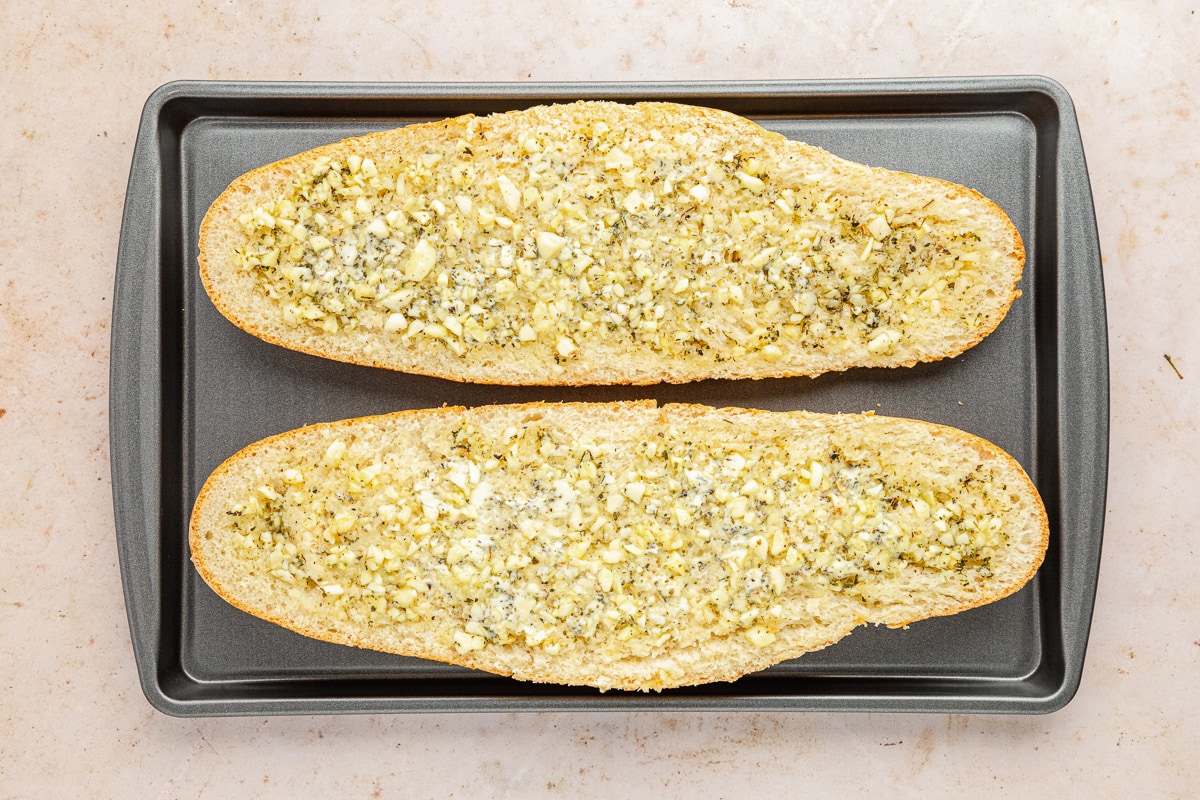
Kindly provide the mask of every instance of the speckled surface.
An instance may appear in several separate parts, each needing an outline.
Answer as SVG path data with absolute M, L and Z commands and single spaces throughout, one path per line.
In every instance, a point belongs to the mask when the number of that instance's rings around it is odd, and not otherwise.
M 818 796 L 983 797 L 1050 795 L 1191 797 L 1200 782 L 1196 743 L 1200 738 L 1200 559 L 1200 439 L 1194 415 L 1200 404 L 1200 287 L 1193 262 L 1200 245 L 1199 49 L 1200 20 L 1190 2 L 986 3 L 795 3 L 786 1 L 629 3 L 573 14 L 565 4 L 420 2 L 386 3 L 350 15 L 315 3 L 226 2 L 97 4 L 50 0 L 0 5 L 0 162 L 7 176 L 0 204 L 0 579 L 0 796 L 283 797 L 298 791 L 384 797 L 742 796 L 805 789 Z M 116 558 L 108 464 L 107 385 L 112 283 L 124 190 L 140 108 L 154 87 L 181 78 L 315 80 L 615 80 L 929 76 L 1019 73 L 1045 74 L 1063 83 L 1075 100 L 1089 162 L 1105 261 L 1112 370 L 1112 462 L 1104 559 L 1092 638 L 1080 693 L 1063 711 L 1044 717 L 733 714 L 484 715 L 176 720 L 155 712 L 141 696 L 128 637 Z

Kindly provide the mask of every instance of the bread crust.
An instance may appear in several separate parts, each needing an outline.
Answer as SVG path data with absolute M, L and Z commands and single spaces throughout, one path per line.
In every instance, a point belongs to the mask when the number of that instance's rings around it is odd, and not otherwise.
M 356 364 L 483 384 L 558 385 L 680 383 L 710 378 L 745 379 L 814 375 L 862 366 L 902 367 L 954 357 L 979 343 L 1000 324 L 1016 297 L 1025 261 L 1025 249 L 1015 225 L 994 202 L 972 189 L 938 179 L 870 167 L 841 159 L 819 148 L 790 140 L 725 111 L 665 103 L 642 103 L 631 106 L 601 102 L 583 102 L 567 105 L 545 106 L 484 118 L 469 115 L 346 139 L 250 171 L 233 182 L 212 204 L 199 229 L 199 270 L 202 282 L 217 309 L 236 326 L 267 342 L 313 355 Z M 360 329 L 324 335 L 307 325 L 286 325 L 240 262 L 236 249 L 248 242 L 237 218 L 256 204 L 268 202 L 321 157 L 344 159 L 350 152 L 383 159 L 394 153 L 417 154 L 429 148 L 447 149 L 472 126 L 488 127 L 511 139 L 525 132 L 556 131 L 581 116 L 605 119 L 644 131 L 686 128 L 713 141 L 740 142 L 772 157 L 772 186 L 827 186 L 830 192 L 892 195 L 903 198 L 930 198 L 948 209 L 954 226 L 964 219 L 977 221 L 997 255 L 984 278 L 988 290 L 962 303 L 971 320 L 966 327 L 947 320 L 930 323 L 929 330 L 903 327 L 903 339 L 889 353 L 868 352 L 865 341 L 853 341 L 844 349 L 833 332 L 826 341 L 790 344 L 773 322 L 769 335 L 784 352 L 769 361 L 754 351 L 738 354 L 729 339 L 727 351 L 715 346 L 702 357 L 650 349 L 628 343 L 601 344 L 580 342 L 579 353 L 557 360 L 551 345 L 526 352 L 500 346 L 471 345 L 465 357 L 434 347 L 413 347 L 378 329 Z M 459 249 L 484 246 L 468 236 Z M 733 267 L 753 271 L 745 263 Z
M 657 407 L 653 401 L 596 404 L 580 403 L 426 409 L 325 423 L 268 437 L 231 456 L 215 470 L 197 496 L 188 531 L 192 560 L 201 577 L 229 603 L 247 613 L 323 641 L 446 662 L 530 681 L 596 686 L 602 689 L 650 690 L 730 680 L 838 642 L 859 625 L 875 623 L 899 628 L 926 618 L 959 613 L 1002 598 L 1020 589 L 1036 574 L 1049 542 L 1048 518 L 1033 483 L 1013 457 L 989 442 L 952 428 L 917 421 L 864 415 L 828 415 L 675 404 Z M 1011 544 L 997 560 L 992 579 L 967 585 L 965 580 L 902 583 L 894 602 L 853 602 L 845 595 L 811 594 L 820 609 L 808 623 L 781 624 L 773 643 L 752 648 L 736 634 L 718 636 L 701 633 L 681 644 L 625 654 L 597 654 L 586 641 L 555 656 L 516 642 L 463 653 L 446 645 L 446 630 L 423 624 L 387 626 L 355 625 L 328 615 L 308 613 L 288 597 L 285 585 L 247 587 L 244 565 L 230 563 L 220 542 L 229 535 L 226 516 L 232 497 L 250 490 L 283 468 L 278 454 L 324 448 L 330 439 L 370 440 L 396 447 L 466 424 L 499 426 L 527 419 L 603 437 L 625 430 L 643 438 L 667 430 L 703 431 L 717 419 L 730 430 L 767 439 L 832 436 L 835 443 L 864 441 L 886 453 L 889 439 L 912 451 L 915 463 L 935 452 L 947 463 L 981 463 L 1014 501 L 1013 518 L 1004 520 Z M 804 604 L 809 596 L 784 601 Z

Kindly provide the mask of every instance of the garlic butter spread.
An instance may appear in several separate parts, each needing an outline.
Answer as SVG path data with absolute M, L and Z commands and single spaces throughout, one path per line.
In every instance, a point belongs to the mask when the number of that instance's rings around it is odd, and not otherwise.
M 983 312 L 968 298 L 982 287 L 979 270 L 998 254 L 967 227 L 937 221 L 940 201 L 896 207 L 881 189 L 838 188 L 805 176 L 770 140 L 698 136 L 686 116 L 663 115 L 659 127 L 623 128 L 586 115 L 564 116 L 559 128 L 530 130 L 524 138 L 496 132 L 487 118 L 463 124 L 460 139 L 429 137 L 409 153 L 326 156 L 304 165 L 276 198 L 246 209 L 238 221 L 247 240 L 237 257 L 286 324 L 331 333 L 353 330 L 377 332 L 417 349 L 435 348 L 459 358 L 532 349 L 556 369 L 594 348 L 618 347 L 710 362 L 777 362 L 791 350 L 859 353 L 868 360 L 885 358 L 925 326 L 951 324 L 969 332 L 980 327 Z
M 250 572 L 268 573 L 281 591 L 336 619 L 378 626 L 428 622 L 436 615 L 458 653 L 512 643 L 554 654 L 583 645 L 602 656 L 687 645 L 701 636 L 742 637 L 751 647 L 769 646 L 795 609 L 796 587 L 854 595 L 869 603 L 874 588 L 908 571 L 937 570 L 986 583 L 990 560 L 1005 543 L 1010 494 L 985 465 L 952 470 L 916 469 L 896 454 L 886 460 L 876 448 L 835 440 L 800 443 L 719 436 L 719 430 L 668 429 L 622 454 L 610 443 L 535 420 L 506 426 L 465 424 L 439 434 L 426 465 L 355 441 L 353 435 L 331 433 L 308 455 L 295 450 L 289 464 L 227 508 L 225 519 Z

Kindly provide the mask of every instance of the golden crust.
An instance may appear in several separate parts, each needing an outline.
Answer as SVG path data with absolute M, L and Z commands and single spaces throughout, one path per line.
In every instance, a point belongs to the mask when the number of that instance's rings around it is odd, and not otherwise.
M 728 680 L 836 643 L 860 624 L 875 622 L 898 628 L 926 618 L 957 613 L 1003 598 L 1024 586 L 1036 573 L 1049 542 L 1048 518 L 1033 484 L 1016 460 L 995 445 L 955 429 L 916 421 L 859 415 L 816 415 L 803 412 L 780 413 L 676 404 L 656 408 L 653 401 L 600 404 L 575 403 L 559 404 L 535 403 L 468 410 L 460 407 L 415 410 L 321 424 L 275 435 L 247 447 L 217 467 L 198 495 L 188 530 L 192 559 L 200 575 L 219 595 L 241 610 L 310 637 L 339 644 L 446 662 L 530 681 L 591 685 L 634 690 L 650 690 Z M 606 418 L 613 426 L 644 418 L 653 409 L 653 424 L 664 429 L 718 413 L 731 424 L 778 435 L 792 418 L 840 429 L 873 441 L 917 432 L 961 455 L 993 466 L 1032 517 L 1015 526 L 1028 534 L 1020 557 L 997 573 L 996 582 L 987 592 L 965 592 L 951 603 L 939 592 L 935 605 L 897 605 L 895 609 L 831 608 L 824 633 L 799 626 L 781 628 L 778 642 L 756 650 L 732 641 L 707 641 L 647 658 L 632 656 L 596 669 L 585 657 L 552 659 L 512 645 L 464 654 L 435 644 L 422 631 L 385 640 L 364 629 L 325 627 L 285 607 L 282 595 L 269 603 L 253 601 L 240 587 L 232 585 L 227 564 L 209 562 L 220 553 L 207 542 L 222 534 L 214 520 L 221 520 L 230 483 L 253 487 L 261 478 L 255 465 L 270 464 L 274 453 L 304 446 L 304 440 L 322 442 L 330 432 L 369 437 L 386 428 L 407 428 L 417 436 L 440 425 L 500 415 L 505 420 L 534 414 L 565 424 L 594 426 Z M 676 675 L 668 680 L 652 663 L 671 665 Z
M 347 153 L 418 152 L 427 145 L 452 143 L 475 117 L 470 115 L 352 138 L 311 150 L 253 170 L 233 182 L 214 202 L 200 226 L 199 269 L 202 283 L 218 310 L 238 327 L 270 343 L 316 356 L 368 366 L 484 384 L 557 385 L 680 383 L 710 378 L 745 379 L 816 375 L 861 366 L 909 367 L 922 362 L 954 357 L 979 343 L 997 327 L 1020 294 L 1018 287 L 1026 256 L 1021 238 L 1012 222 L 996 204 L 977 191 L 942 180 L 865 166 L 841 159 L 815 147 L 788 140 L 740 117 L 719 110 L 662 103 L 643 103 L 633 107 L 643 113 L 648 128 L 686 117 L 690 128 L 703 136 L 734 136 L 778 148 L 801 168 L 814 166 L 827 175 L 872 185 L 891 186 L 973 204 L 973 212 L 1001 229 L 1006 277 L 999 279 L 989 307 L 968 336 L 936 337 L 885 357 L 849 359 L 791 352 L 776 364 L 731 357 L 718 363 L 703 363 L 687 358 L 665 358 L 640 350 L 617 353 L 591 351 L 594 359 L 567 362 L 565 371 L 557 375 L 535 364 L 510 362 L 511 355 L 499 351 L 478 362 L 466 362 L 425 352 L 382 347 L 370 352 L 372 340 L 366 336 L 319 336 L 306 326 L 289 328 L 277 322 L 265 323 L 262 309 L 253 307 L 258 293 L 238 271 L 237 261 L 228 245 L 239 236 L 236 220 L 250 202 L 274 196 L 300 170 L 320 156 L 343 156 Z M 612 109 L 616 104 L 579 102 L 568 106 L 547 106 L 516 112 L 531 131 L 540 124 L 551 128 L 574 108 Z

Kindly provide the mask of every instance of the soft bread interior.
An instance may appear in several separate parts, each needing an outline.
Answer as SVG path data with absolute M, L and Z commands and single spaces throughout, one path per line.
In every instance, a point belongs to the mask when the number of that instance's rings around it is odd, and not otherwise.
M 478 118 L 468 116 L 348 139 L 263 167 L 236 180 L 208 210 L 200 232 L 200 269 L 204 285 L 219 310 L 237 325 L 267 341 L 329 358 L 465 381 L 512 384 L 602 384 L 812 375 L 859 366 L 897 367 L 954 356 L 980 341 L 1001 322 L 1016 295 L 1026 255 L 1016 229 L 1000 207 L 975 191 L 949 182 L 855 164 L 722 111 L 663 103 L 579 102 Z
M 228 459 L 206 482 L 195 505 L 190 528 L 191 557 L 201 575 L 227 601 L 248 612 L 318 639 L 459 664 L 532 681 L 644 690 L 728 680 L 833 643 L 864 623 L 901 626 L 926 617 L 957 613 L 1015 592 L 1035 573 L 1047 547 L 1048 523 L 1039 495 L 1019 465 L 998 447 L 963 432 L 926 423 L 866 415 L 785 413 L 644 402 L 431 409 L 317 425 L 263 440 Z

